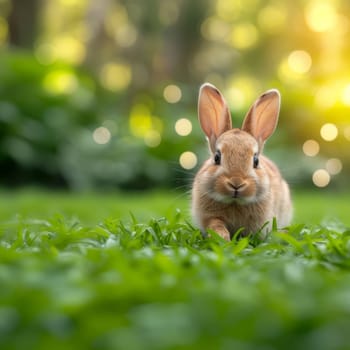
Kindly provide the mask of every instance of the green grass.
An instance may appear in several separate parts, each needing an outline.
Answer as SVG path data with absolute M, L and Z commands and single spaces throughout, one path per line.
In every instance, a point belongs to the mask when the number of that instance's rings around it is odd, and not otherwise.
M 75 217 L 84 224 L 97 224 L 105 218 L 111 217 L 129 220 L 131 212 L 139 221 L 147 220 L 152 217 L 172 216 L 178 207 L 185 217 L 190 219 L 189 210 L 189 194 L 172 191 L 163 191 L 120 194 L 121 193 L 82 193 L 73 195 L 63 192 L 47 192 L 35 189 L 25 189 L 14 191 L 0 191 L 0 221 L 4 222 L 21 218 L 36 218 L 45 219 L 54 215 L 60 214 L 66 217 Z M 318 224 L 322 222 L 339 221 L 350 226 L 350 192 L 334 193 L 320 190 L 312 192 L 299 191 L 293 194 L 294 208 L 295 206 L 294 223 Z
M 189 221 L 187 197 L 176 193 L 130 194 L 86 194 L 48 193 L 35 190 L 24 190 L 15 192 L 2 191 L 0 206 L 1 231 L 0 248 L 0 349 L 7 349 L 208 349 L 350 349 L 350 240 L 348 194 L 295 193 L 296 216 L 293 225 L 285 233 L 273 231 L 264 243 L 252 237 L 228 243 L 215 236 L 205 240 Z

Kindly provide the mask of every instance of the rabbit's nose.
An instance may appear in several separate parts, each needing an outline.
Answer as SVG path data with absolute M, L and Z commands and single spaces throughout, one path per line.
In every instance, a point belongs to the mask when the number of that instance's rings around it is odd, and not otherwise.
M 227 184 L 230 186 L 228 187 L 230 187 L 236 191 L 239 191 L 237 190 L 241 189 L 246 186 L 246 183 L 240 179 L 232 179 L 230 180 L 229 180 Z

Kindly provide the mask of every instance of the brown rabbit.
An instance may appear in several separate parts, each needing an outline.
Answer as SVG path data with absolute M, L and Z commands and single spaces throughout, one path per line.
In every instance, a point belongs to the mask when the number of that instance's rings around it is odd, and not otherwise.
M 208 139 L 211 156 L 204 164 L 195 177 L 192 192 L 192 214 L 195 221 L 203 233 L 208 229 L 213 230 L 228 241 L 237 230 L 242 229 L 241 235 L 246 235 L 260 231 L 268 221 L 263 231 L 265 233 L 271 228 L 272 220 L 276 218 L 277 226 L 282 227 L 289 225 L 292 217 L 292 205 L 288 185 L 282 177 L 276 165 L 262 154 L 264 143 L 273 133 L 277 124 L 280 106 L 280 93 L 276 90 L 268 90 L 257 99 L 248 112 L 245 118 L 241 129 L 232 128 L 230 112 L 226 102 L 219 90 L 211 84 L 207 83 L 200 88 L 198 106 L 198 114 L 201 127 Z

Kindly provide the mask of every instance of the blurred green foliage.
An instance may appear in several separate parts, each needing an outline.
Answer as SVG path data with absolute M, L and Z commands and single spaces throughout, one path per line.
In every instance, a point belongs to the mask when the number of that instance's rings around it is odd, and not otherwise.
M 212 82 L 222 90 L 230 105 L 235 126 L 239 126 L 246 111 L 260 93 L 272 87 L 278 88 L 282 94 L 282 109 L 278 129 L 266 148 L 266 153 L 279 164 L 284 174 L 292 184 L 340 187 L 346 184 L 350 169 L 349 145 L 350 139 L 350 74 L 348 66 L 350 34 L 349 3 L 344 0 L 335 2 L 330 0 L 264 1 L 259 0 L 235 1 L 218 0 L 210 1 L 148 0 L 144 2 L 116 0 L 98 2 L 79 0 L 28 0 L 25 5 L 19 0 L 1 0 L 0 5 L 0 35 L 1 57 L 0 77 L 1 167 L 8 170 L 0 175 L 1 184 L 19 184 L 38 183 L 80 189 L 95 187 L 146 188 L 157 186 L 184 185 L 206 155 L 206 146 L 196 120 L 197 87 L 205 81 Z
M 2 172 L 1 177 L 3 182 L 15 183 L 25 181 L 51 181 L 59 185 L 66 176 L 69 181 L 71 171 L 69 158 L 74 157 L 74 140 L 79 138 L 83 129 L 95 122 L 97 106 L 95 100 L 95 89 L 94 82 L 86 75 L 78 74 L 77 70 L 65 64 L 58 64 L 48 67 L 43 67 L 31 55 L 18 53 L 5 53 L 1 54 L 0 73 L 1 77 L 0 86 L 1 100 L 0 104 L 1 160 L 2 167 L 7 172 Z M 56 89 L 60 89 L 59 84 L 75 84 L 79 86 L 76 93 L 56 94 L 44 87 L 51 81 L 55 79 Z
M 58 186 L 67 185 L 71 188 L 80 189 L 109 185 L 143 189 L 153 185 L 175 184 L 177 180 L 171 177 L 171 173 L 178 168 L 175 161 L 178 153 L 187 145 L 178 141 L 176 135 L 170 131 L 174 126 L 174 122 L 166 124 L 159 120 L 160 126 L 165 136 L 161 147 L 157 148 L 148 147 L 134 136 L 130 135 L 128 117 L 123 115 L 123 96 L 105 91 L 87 71 L 63 63 L 43 66 L 31 55 L 20 53 L 3 53 L 0 58 L 0 94 L 1 154 L 0 163 L 5 172 L 1 172 L 1 182 L 9 185 L 34 183 L 38 185 L 47 184 Z M 113 135 L 107 145 L 94 142 L 93 131 L 104 124 Z M 141 123 L 149 116 L 140 118 Z M 183 178 L 182 173 L 178 172 L 178 177 Z

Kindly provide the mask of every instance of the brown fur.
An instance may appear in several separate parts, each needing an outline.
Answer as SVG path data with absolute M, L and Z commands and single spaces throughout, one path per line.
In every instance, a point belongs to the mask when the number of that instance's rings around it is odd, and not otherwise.
M 230 129 L 231 121 L 225 120 L 218 122 L 218 115 L 225 119 L 230 118 L 225 100 L 217 89 L 209 84 L 205 84 L 201 89 L 199 100 L 199 117 L 202 128 L 208 138 L 212 155 L 204 164 L 195 177 L 192 192 L 192 212 L 194 219 L 202 231 L 210 229 L 215 231 L 228 241 L 237 230 L 242 229 L 242 235 L 257 232 L 268 222 L 265 232 L 271 227 L 272 219 L 276 218 L 277 224 L 281 227 L 289 225 L 292 214 L 292 207 L 288 185 L 282 178 L 277 166 L 270 160 L 262 155 L 263 144 L 275 129 L 277 122 L 279 107 L 279 94 L 273 90 L 267 92 L 258 99 L 248 113 L 243 125 L 246 130 Z M 214 164 L 214 155 L 216 151 L 221 151 L 221 165 Z M 254 169 L 253 162 L 254 154 L 259 154 L 259 166 Z M 216 104 L 210 102 L 213 97 Z M 215 120 L 211 117 L 214 112 Z

